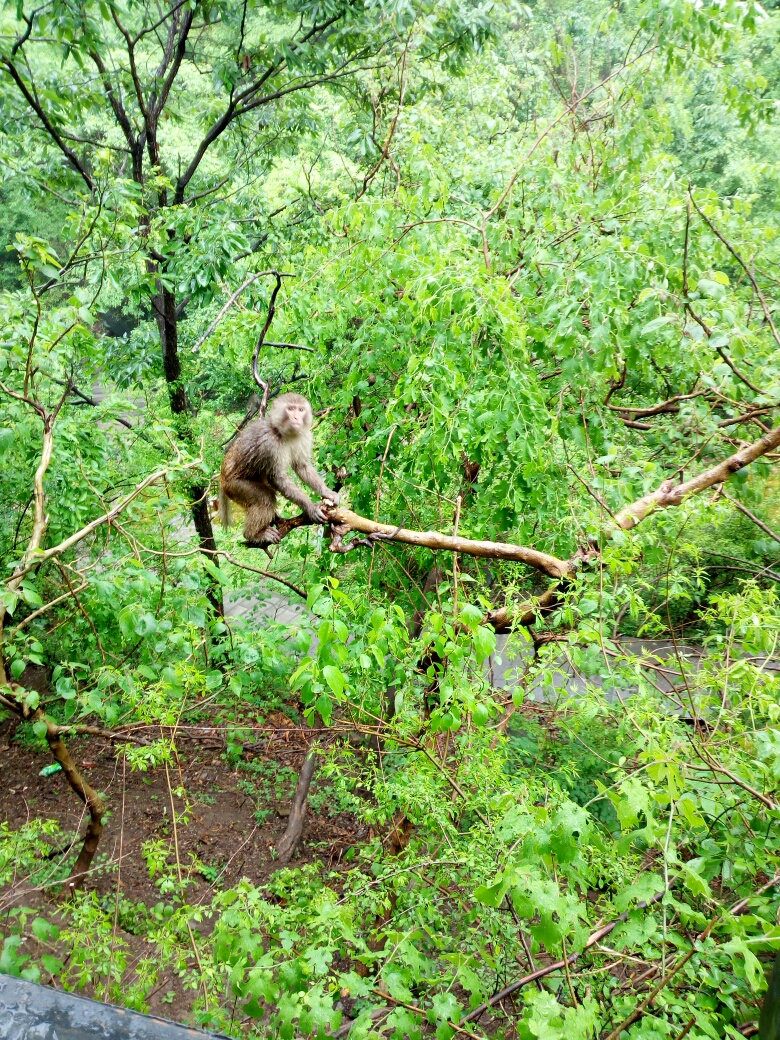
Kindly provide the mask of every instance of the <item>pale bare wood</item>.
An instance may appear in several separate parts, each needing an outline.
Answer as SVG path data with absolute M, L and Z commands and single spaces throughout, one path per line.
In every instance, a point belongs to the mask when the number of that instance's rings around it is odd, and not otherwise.
M 554 556 L 528 547 L 507 543 L 468 539 L 460 536 L 445 535 L 435 531 L 415 531 L 376 522 L 343 508 L 336 508 L 329 511 L 329 517 L 337 524 L 358 532 L 382 536 L 390 541 L 464 554 L 482 558 L 501 559 L 524 563 L 554 578 L 562 578 L 570 572 L 570 563 Z
M 619 528 L 625 531 L 629 531 L 656 509 L 678 506 L 688 497 L 726 481 L 730 476 L 780 445 L 780 427 L 776 427 L 755 442 L 745 446 L 722 462 L 687 481 L 675 484 L 671 481 L 665 481 L 653 492 L 639 499 L 619 512 L 615 518 Z

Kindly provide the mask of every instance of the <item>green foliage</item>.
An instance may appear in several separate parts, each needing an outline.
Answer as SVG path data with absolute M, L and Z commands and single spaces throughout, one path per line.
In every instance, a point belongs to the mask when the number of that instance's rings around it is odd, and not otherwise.
M 615 533 L 613 515 L 663 483 L 702 472 L 773 427 L 779 396 L 776 76 L 778 13 L 739 3 L 565 3 L 552 8 L 463 3 L 192 4 L 164 15 L 172 26 L 195 18 L 173 78 L 159 74 L 158 10 L 146 4 L 61 4 L 5 12 L 0 89 L 7 263 L 0 272 L 0 549 L 6 580 L 1 599 L 3 704 L 23 714 L 17 744 L 44 751 L 47 724 L 108 729 L 129 770 L 150 771 L 176 762 L 182 725 L 218 733 L 263 826 L 297 781 L 289 766 L 255 758 L 259 729 L 274 730 L 281 715 L 313 728 L 320 766 L 309 811 L 354 816 L 354 836 L 338 853 L 225 887 L 223 868 L 236 850 L 215 848 L 213 862 L 180 862 L 176 840 L 194 811 L 178 788 L 176 817 L 143 844 L 152 905 L 88 889 L 50 915 L 3 903 L 1 970 L 141 1008 L 175 977 L 194 1022 L 241 1037 L 325 1036 L 347 1024 L 356 1038 L 487 1035 L 566 1040 L 624 1027 L 629 1038 L 741 1036 L 755 1019 L 776 948 L 780 736 L 778 487 L 773 452 L 712 490 Z M 193 490 L 210 499 L 222 453 L 257 389 L 249 364 L 268 314 L 271 269 L 286 272 L 269 339 L 311 349 L 263 348 L 258 366 L 274 392 L 297 387 L 314 401 L 318 465 L 355 511 L 400 526 L 533 546 L 578 563 L 553 604 L 499 643 L 487 612 L 526 604 L 549 587 L 519 565 L 386 542 L 329 555 L 312 527 L 289 535 L 268 562 L 228 531 L 218 532 L 219 556 L 201 554 L 190 519 Z M 57 825 L 33 818 L 23 826 L 0 823 L 0 886 L 61 882 L 69 864 L 50 856 Z M 273 620 L 282 590 L 274 575 L 306 593 L 296 631 Z M 481 1005 L 535 968 L 573 960 L 484 1014 Z M 99 318 L 111 310 L 133 319 L 125 337 L 108 337 Z M 165 100 L 152 127 L 137 94 Z M 219 615 L 214 583 L 243 611 Z

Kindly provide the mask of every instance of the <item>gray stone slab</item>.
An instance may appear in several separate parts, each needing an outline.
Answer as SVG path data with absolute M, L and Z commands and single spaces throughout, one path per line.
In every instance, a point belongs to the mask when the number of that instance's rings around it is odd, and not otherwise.
M 162 1019 L 106 1004 L 6 975 L 0 975 L 0 1040 L 197 1040 L 218 1035 L 211 1034 Z

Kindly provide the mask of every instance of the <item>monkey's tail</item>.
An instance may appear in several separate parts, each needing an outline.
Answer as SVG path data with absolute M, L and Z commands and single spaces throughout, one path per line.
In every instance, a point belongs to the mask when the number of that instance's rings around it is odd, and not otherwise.
M 218 513 L 220 524 L 226 528 L 231 526 L 233 521 L 231 502 L 220 483 L 218 502 Z

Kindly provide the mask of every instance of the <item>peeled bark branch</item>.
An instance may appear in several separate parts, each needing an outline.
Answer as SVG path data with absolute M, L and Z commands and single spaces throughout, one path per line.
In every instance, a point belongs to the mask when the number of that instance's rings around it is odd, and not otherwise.
M 675 484 L 671 481 L 666 481 L 655 491 L 641 498 L 619 512 L 616 517 L 618 527 L 625 531 L 630 530 L 656 509 L 678 506 L 687 498 L 717 484 L 723 483 L 736 472 L 780 445 L 780 427 L 776 427 L 754 443 L 746 446 L 722 462 L 687 481 Z
M 570 562 L 531 548 L 508 543 L 474 540 L 458 536 L 448 536 L 435 531 L 419 532 L 373 521 L 344 508 L 332 508 L 329 512 L 335 536 L 331 544 L 331 551 L 343 552 L 348 550 L 350 545 L 342 546 L 341 539 L 351 531 L 368 534 L 369 538 L 357 540 L 354 545 L 371 544 L 371 540 L 394 542 L 465 554 L 482 558 L 503 559 L 524 563 L 551 577 L 561 578 L 570 572 Z M 313 523 L 303 513 L 288 519 L 278 519 L 274 525 L 284 539 L 293 529 Z
M 338 508 L 331 511 L 330 515 L 338 526 L 346 529 L 343 533 L 352 530 L 367 534 L 383 540 L 460 553 L 482 558 L 502 559 L 524 563 L 552 577 L 561 578 L 570 570 L 568 562 L 546 553 L 531 548 L 500 542 L 474 540 L 458 536 L 451 536 L 432 531 L 422 532 L 395 527 L 391 525 L 374 522 L 347 509 Z
M 43 551 L 37 549 L 38 542 L 32 549 L 28 546 L 23 563 L 6 582 L 8 586 L 13 592 L 17 589 L 23 577 L 30 571 L 44 562 L 62 553 L 82 540 L 101 526 L 118 518 L 121 514 L 145 489 L 172 472 L 178 472 L 193 469 L 200 465 L 203 460 L 198 460 L 175 467 L 166 467 L 151 474 L 141 482 L 126 496 L 117 502 L 115 506 L 55 546 Z
M 330 549 L 337 552 L 347 551 L 350 546 L 369 545 L 377 541 L 397 542 L 483 558 L 502 559 L 523 563 L 555 579 L 557 583 L 538 598 L 515 607 L 498 608 L 487 615 L 484 622 L 499 630 L 509 628 L 513 624 L 530 625 L 537 616 L 553 610 L 559 598 L 561 581 L 572 577 L 585 560 L 599 555 L 597 549 L 580 550 L 566 561 L 529 547 L 445 535 L 434 531 L 423 532 L 410 530 L 376 522 L 343 508 L 330 509 L 332 538 Z M 754 443 L 746 446 L 716 465 L 689 480 L 676 484 L 670 480 L 665 481 L 655 490 L 620 510 L 603 532 L 608 538 L 618 530 L 630 531 L 655 510 L 678 506 L 688 497 L 725 482 L 732 475 L 780 445 L 780 426 L 771 430 Z M 312 523 L 304 514 L 287 519 L 277 519 L 275 525 L 282 538 L 296 528 Z M 342 540 L 352 530 L 369 536 L 343 546 Z

